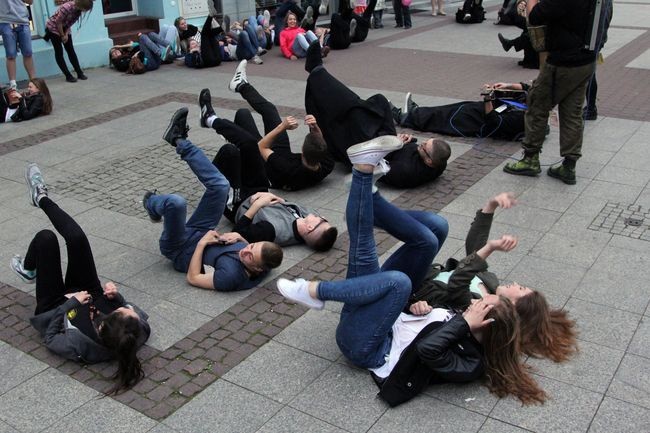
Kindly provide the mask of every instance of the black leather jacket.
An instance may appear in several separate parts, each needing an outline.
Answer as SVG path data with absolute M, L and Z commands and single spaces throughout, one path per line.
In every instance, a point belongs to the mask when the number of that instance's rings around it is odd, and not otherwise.
M 39 93 L 24 96 L 20 101 L 16 112 L 11 117 L 12 122 L 18 122 L 32 119 L 42 114 L 44 107 L 44 101 L 43 96 Z

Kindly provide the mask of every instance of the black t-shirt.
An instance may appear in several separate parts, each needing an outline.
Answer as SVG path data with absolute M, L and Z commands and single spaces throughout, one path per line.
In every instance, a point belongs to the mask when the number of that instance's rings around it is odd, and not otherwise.
M 238 233 L 250 243 L 265 241 L 273 242 L 275 239 L 275 230 L 272 224 L 267 221 L 260 221 L 257 223 L 253 224 L 251 219 L 246 216 L 242 216 L 236 223 L 233 229 L 233 231 Z
M 299 153 L 294 153 L 282 150 L 276 150 L 270 155 L 265 164 L 267 176 L 273 188 L 293 191 L 303 189 L 315 185 L 332 172 L 334 165 L 334 160 L 328 159 L 320 163 L 320 167 L 316 171 L 310 170 L 302 164 L 302 155 Z
M 433 180 L 440 176 L 446 167 L 446 162 L 439 168 L 433 168 L 426 165 L 418 153 L 418 146 L 414 143 L 406 143 L 404 147 L 387 155 L 385 159 L 389 162 L 391 168 L 387 175 L 379 179 L 389 185 L 400 188 L 412 188 Z

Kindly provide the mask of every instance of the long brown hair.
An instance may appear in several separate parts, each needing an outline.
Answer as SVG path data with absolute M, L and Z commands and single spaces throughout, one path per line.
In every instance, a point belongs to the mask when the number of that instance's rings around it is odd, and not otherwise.
M 500 297 L 500 302 L 492 308 L 486 317 L 494 319 L 494 322 L 487 326 L 482 339 L 486 369 L 486 385 L 490 391 L 500 397 L 512 395 L 519 399 L 524 405 L 539 403 L 543 403 L 547 397 L 544 391 L 530 375 L 530 368 L 520 360 L 520 343 L 521 339 L 519 317 L 512 302 L 504 297 Z
M 42 115 L 49 115 L 51 112 L 53 107 L 53 103 L 49 89 L 44 79 L 38 78 L 33 78 L 30 80 L 38 89 L 43 98 L 43 106 Z
M 112 351 L 118 362 L 118 368 L 113 378 L 116 380 L 116 384 L 108 393 L 116 393 L 121 390 L 130 388 L 138 382 L 145 376 L 140 362 L 136 355 L 138 347 L 137 344 L 141 332 L 138 318 L 126 317 L 115 311 L 107 316 L 103 321 L 99 331 L 99 337 L 102 342 L 108 349 Z
M 520 326 L 522 338 L 522 352 L 531 356 L 548 358 L 555 362 L 564 362 L 577 352 L 575 321 L 569 319 L 567 313 L 563 310 L 550 308 L 543 294 L 535 291 L 518 299 L 514 306 L 521 320 Z

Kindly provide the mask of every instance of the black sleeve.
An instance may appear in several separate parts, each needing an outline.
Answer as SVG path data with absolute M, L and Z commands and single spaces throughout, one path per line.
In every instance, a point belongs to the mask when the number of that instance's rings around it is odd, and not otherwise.
M 468 256 L 483 247 L 487 242 L 490 232 L 493 219 L 493 214 L 487 214 L 482 212 L 482 210 L 478 210 L 467 234 L 465 243 L 466 253 Z
M 461 315 L 457 315 L 443 325 L 433 331 L 428 335 L 417 342 L 417 351 L 423 363 L 437 374 L 439 378 L 452 382 L 464 382 L 474 380 L 483 374 L 482 354 L 478 348 L 472 345 L 466 344 L 461 345 L 457 344 L 459 340 L 467 338 L 470 332 L 468 324 Z
M 253 224 L 251 219 L 243 215 L 235 225 L 233 231 L 238 233 L 250 243 L 265 241 L 273 242 L 275 239 L 275 230 L 271 223 L 267 221 L 261 221 Z
M 17 111 L 12 117 L 13 121 L 29 120 L 34 118 L 42 114 L 44 105 L 43 98 L 41 95 L 36 95 L 31 97 L 22 98 Z

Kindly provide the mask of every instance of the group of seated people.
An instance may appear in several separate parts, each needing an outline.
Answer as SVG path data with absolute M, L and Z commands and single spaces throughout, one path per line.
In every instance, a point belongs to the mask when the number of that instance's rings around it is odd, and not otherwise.
M 259 132 L 250 109 L 238 109 L 232 121 L 221 117 L 213 106 L 209 88 L 199 92 L 200 126 L 213 129 L 227 141 L 212 159 L 188 139 L 187 107 L 175 111 L 163 136 L 206 189 L 189 219 L 184 196 L 146 191 L 142 204 L 151 222 L 163 222 L 159 243 L 161 252 L 192 286 L 217 292 L 251 289 L 283 262 L 283 248 L 302 243 L 317 251 L 327 251 L 335 244 L 339 230 L 318 212 L 269 192 L 269 188 L 291 191 L 314 187 L 332 171 L 336 160 L 352 169 L 352 182 L 345 212 L 350 242 L 346 279 L 337 281 L 277 280 L 279 293 L 310 308 L 321 309 L 328 300 L 344 303 L 336 333 L 338 348 L 353 365 L 369 369 L 382 397 L 391 407 L 410 400 L 432 383 L 483 380 L 490 391 L 500 397 L 513 396 L 525 404 L 543 403 L 548 397 L 531 375 L 523 355 L 547 358 L 555 362 L 567 361 L 577 350 L 574 325 L 565 311 L 551 308 L 541 293 L 516 283 L 504 284 L 488 270 L 487 258 L 496 251 L 509 252 L 517 246 L 517 238 L 510 235 L 489 239 L 493 215 L 497 208 L 509 209 L 518 203 L 512 193 L 501 193 L 489 199 L 477 213 L 466 238 L 466 257 L 461 260 L 448 259 L 444 266 L 433 264 L 449 232 L 447 220 L 432 212 L 400 209 L 383 199 L 375 185 L 378 175 L 383 183 L 399 187 L 413 187 L 437 178 L 444 170 L 451 151 L 448 142 L 433 138 L 417 144 L 410 134 L 397 134 L 395 124 L 426 130 L 445 128 L 450 116 L 468 112 L 467 124 L 453 123 L 461 134 L 484 133 L 477 125 L 487 123 L 492 136 L 511 137 L 514 121 L 505 120 L 498 126 L 493 119 L 495 94 L 489 91 L 484 102 L 442 107 L 418 107 L 407 94 L 405 106 L 398 110 L 381 94 L 363 100 L 327 71 L 322 63 L 323 50 L 317 39 L 307 45 L 305 65 L 308 74 L 305 99 L 307 133 L 300 153 L 292 153 L 288 131 L 298 127 L 298 119 L 291 116 L 281 118 L 278 111 L 248 80 L 245 60 L 241 61 L 227 87 L 242 97 L 263 120 L 264 133 Z M 86 363 L 118 360 L 114 393 L 131 387 L 145 375 L 136 352 L 151 334 L 147 313 L 122 297 L 115 283 L 100 284 L 89 241 L 80 226 L 50 198 L 41 171 L 35 163 L 25 170 L 32 205 L 41 208 L 66 243 L 68 262 L 64 279 L 57 236 L 52 230 L 42 230 L 35 235 L 24 257 L 14 256 L 10 266 L 24 281 L 36 283 L 37 308 L 31 323 L 40 333 L 47 348 L 68 359 Z M 380 266 L 372 228 L 380 228 L 404 243 Z M 230 232 L 215 231 L 223 215 L 234 224 Z M 497 83 L 493 89 L 512 87 L 523 90 L 525 85 Z M 436 121 L 434 113 L 446 120 Z

